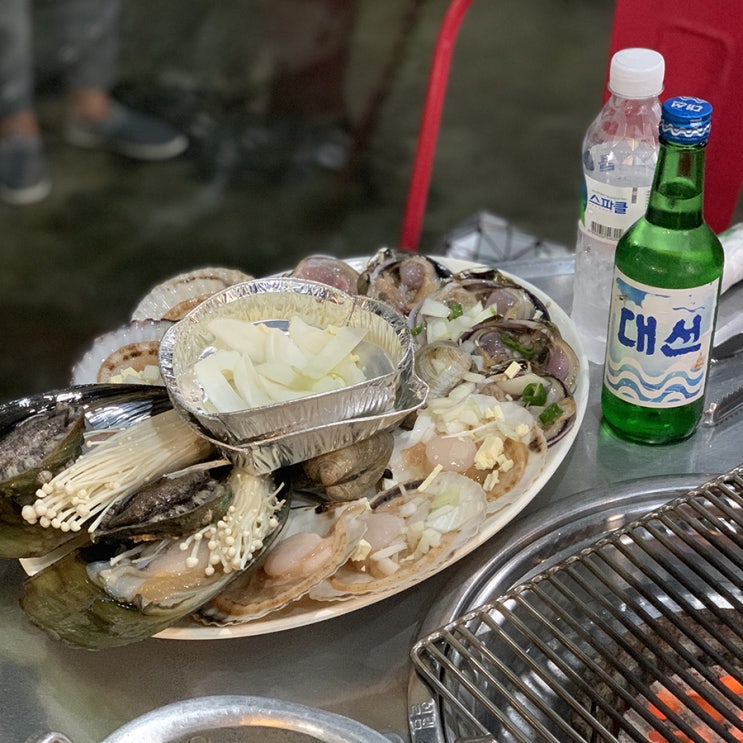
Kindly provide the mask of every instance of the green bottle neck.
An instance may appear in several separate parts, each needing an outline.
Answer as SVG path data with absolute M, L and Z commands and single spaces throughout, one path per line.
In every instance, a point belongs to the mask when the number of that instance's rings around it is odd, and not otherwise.
M 703 201 L 705 144 L 689 145 L 671 143 L 661 140 L 657 164 L 646 216 L 647 220 L 653 224 L 670 229 L 684 230 L 696 228 L 703 223 Z

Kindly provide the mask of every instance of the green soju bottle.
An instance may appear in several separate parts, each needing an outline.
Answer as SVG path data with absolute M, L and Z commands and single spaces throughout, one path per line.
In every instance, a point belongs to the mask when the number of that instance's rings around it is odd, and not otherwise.
M 703 190 L 705 146 L 709 137 L 712 108 L 708 102 L 692 97 L 676 97 L 663 102 L 660 126 L 660 150 L 646 214 L 627 231 L 616 247 L 602 393 L 602 411 L 606 422 L 623 438 L 650 444 L 662 444 L 687 437 L 696 429 L 703 411 L 704 395 L 723 264 L 723 250 L 717 237 L 703 219 Z

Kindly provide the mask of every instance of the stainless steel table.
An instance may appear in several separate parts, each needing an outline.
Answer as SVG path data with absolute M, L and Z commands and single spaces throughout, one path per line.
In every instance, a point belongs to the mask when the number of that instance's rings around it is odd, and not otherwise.
M 407 739 L 407 687 L 410 670 L 408 655 L 428 608 L 454 572 L 478 558 L 477 550 L 465 560 L 408 591 L 380 603 L 325 622 L 270 635 L 226 640 L 194 641 L 150 640 L 126 648 L 97 652 L 72 649 L 48 638 L 27 621 L 18 605 L 23 572 L 17 561 L 0 561 L 0 741 L 19 743 L 44 730 L 62 731 L 76 743 L 98 742 L 124 723 L 162 705 L 197 696 L 236 694 L 271 697 L 332 711 L 354 719 L 382 732 L 393 732 Z M 743 415 L 715 428 L 700 428 L 690 440 L 666 447 L 644 447 L 620 441 L 601 425 L 598 395 L 601 368 L 591 365 L 589 402 L 582 429 L 567 457 L 544 488 L 518 518 L 583 490 L 652 475 L 725 472 L 743 462 Z M 566 310 L 570 309 L 573 263 L 569 257 L 510 264 L 507 269 L 545 290 Z M 716 395 L 742 381 L 743 356 L 713 369 L 709 394 Z M 743 286 L 737 286 L 724 296 L 719 319 L 724 322 L 743 306 Z

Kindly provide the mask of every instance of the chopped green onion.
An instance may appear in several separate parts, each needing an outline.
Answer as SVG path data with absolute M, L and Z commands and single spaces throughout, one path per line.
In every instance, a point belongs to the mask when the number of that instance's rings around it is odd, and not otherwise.
M 424 327 L 422 323 L 410 329 L 411 335 L 415 337 L 416 336 L 420 335 L 422 332 Z
M 450 321 L 462 316 L 464 312 L 462 305 L 459 303 L 452 302 L 448 304 L 450 311 L 449 315 L 447 319 Z
M 561 416 L 563 411 L 559 404 L 555 402 L 545 408 L 539 416 L 539 420 L 543 425 L 548 425 L 556 421 Z
M 521 396 L 522 401 L 527 405 L 538 406 L 543 406 L 547 400 L 547 391 L 544 385 L 538 382 L 534 382 L 527 385 L 524 389 Z
M 515 351 L 525 358 L 528 359 L 532 358 L 536 353 L 535 349 L 520 343 L 519 340 L 512 335 L 507 333 L 501 333 L 501 342 L 507 347 Z

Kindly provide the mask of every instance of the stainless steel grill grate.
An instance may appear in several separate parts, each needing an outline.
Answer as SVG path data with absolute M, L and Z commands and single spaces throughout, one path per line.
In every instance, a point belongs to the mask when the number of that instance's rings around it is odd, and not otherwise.
M 675 500 L 580 551 L 492 602 L 464 615 L 417 642 L 410 652 L 415 668 L 436 693 L 449 740 L 490 736 L 499 742 L 515 741 L 695 741 L 743 741 L 743 468 L 739 468 Z

